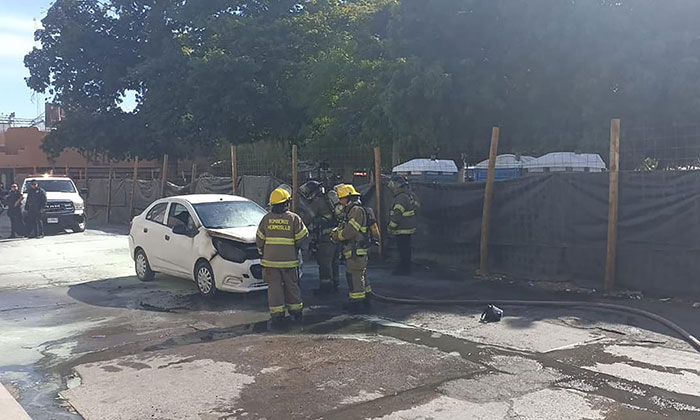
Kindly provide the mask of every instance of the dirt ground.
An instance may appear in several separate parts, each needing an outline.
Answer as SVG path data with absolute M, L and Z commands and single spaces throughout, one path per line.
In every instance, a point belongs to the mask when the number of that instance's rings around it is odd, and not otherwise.
M 374 301 L 371 314 L 348 316 L 344 308 L 346 289 L 330 296 L 313 293 L 318 281 L 313 263 L 307 264 L 303 283 L 306 312 L 305 324 L 282 331 L 268 331 L 265 292 L 246 295 L 222 294 L 208 301 L 197 294 L 193 282 L 159 275 L 153 283 L 140 283 L 134 276 L 125 235 L 117 228 L 46 237 L 41 240 L 0 240 L 0 332 L 0 378 L 33 419 L 333 419 L 607 419 L 698 418 L 700 414 L 700 356 L 662 327 L 627 314 L 508 306 L 502 323 L 479 323 L 480 307 L 439 306 L 399 306 Z M 383 294 L 410 297 L 575 299 L 579 296 L 517 284 L 447 279 L 432 271 L 419 271 L 411 277 L 392 277 L 385 268 L 371 267 L 374 288 Z M 698 334 L 700 310 L 688 302 L 676 303 L 646 299 L 613 301 L 653 309 Z

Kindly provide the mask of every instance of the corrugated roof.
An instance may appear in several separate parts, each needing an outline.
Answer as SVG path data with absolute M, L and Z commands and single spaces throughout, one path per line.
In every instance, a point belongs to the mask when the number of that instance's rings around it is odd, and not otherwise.
M 418 158 L 420 159 L 414 159 L 399 165 L 393 168 L 393 172 L 424 172 L 428 171 L 433 172 L 440 172 L 455 173 L 459 172 L 456 164 L 451 160 L 427 159 Z
M 530 162 L 537 159 L 533 157 L 524 155 L 518 160 L 515 154 L 501 154 L 496 157 L 496 168 L 521 168 L 525 163 Z M 487 159 L 480 162 L 476 165 L 476 168 L 483 169 L 489 168 L 488 167 L 489 160 Z
M 585 168 L 606 169 L 605 163 L 598 154 L 579 154 L 572 152 L 554 152 L 542 156 L 529 162 L 523 164 L 523 168 L 529 169 L 536 168 L 550 168 L 555 167 L 578 168 Z

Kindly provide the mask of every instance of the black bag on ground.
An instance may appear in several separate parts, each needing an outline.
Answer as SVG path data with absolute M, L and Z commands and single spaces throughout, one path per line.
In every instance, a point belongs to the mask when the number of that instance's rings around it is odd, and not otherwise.
M 493 305 L 488 305 L 482 314 L 480 318 L 481 322 L 496 322 L 500 321 L 503 315 L 503 310 Z

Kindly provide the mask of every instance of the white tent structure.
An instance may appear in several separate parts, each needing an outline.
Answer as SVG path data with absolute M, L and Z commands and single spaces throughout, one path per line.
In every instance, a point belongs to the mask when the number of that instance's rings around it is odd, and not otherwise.
M 605 163 L 599 154 L 580 154 L 572 152 L 554 152 L 539 157 L 523 164 L 523 171 L 529 173 L 554 172 L 563 172 L 567 171 L 574 172 L 603 172 L 607 170 Z

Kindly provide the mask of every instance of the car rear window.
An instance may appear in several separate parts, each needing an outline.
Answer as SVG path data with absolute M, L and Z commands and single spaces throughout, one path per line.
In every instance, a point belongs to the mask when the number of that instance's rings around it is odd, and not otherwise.
M 193 204 L 193 206 L 205 228 L 218 229 L 234 228 L 252 226 L 257 226 L 262 218 L 266 213 L 264 209 L 252 202 L 248 201 L 217 201 L 217 202 Z

